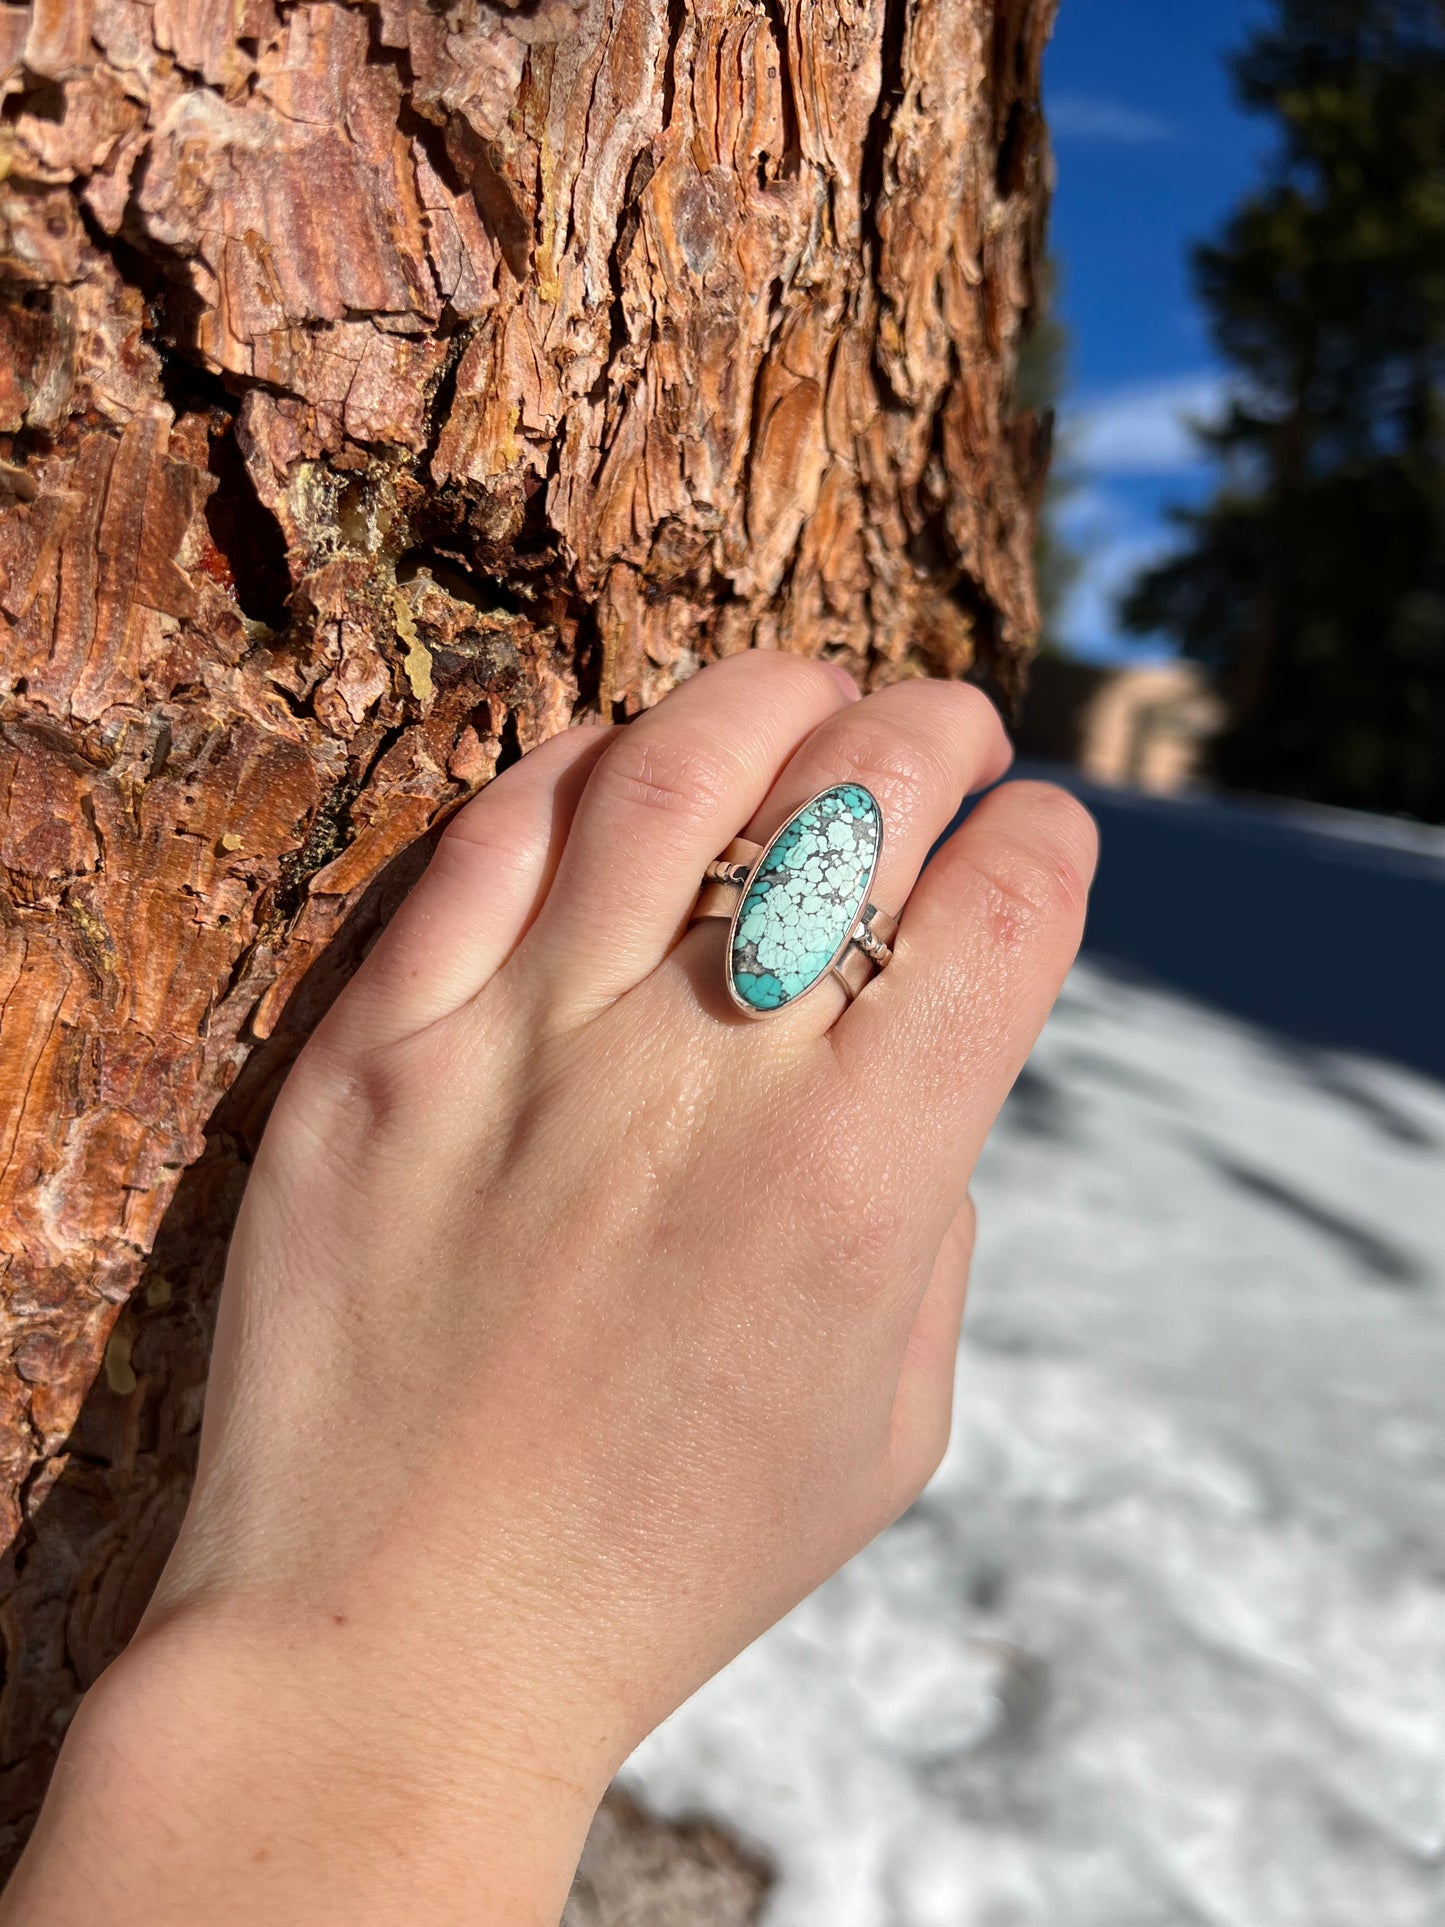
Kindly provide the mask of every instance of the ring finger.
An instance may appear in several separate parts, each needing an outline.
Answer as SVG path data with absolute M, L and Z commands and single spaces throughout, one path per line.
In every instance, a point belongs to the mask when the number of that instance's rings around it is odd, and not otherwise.
M 966 794 L 996 782 L 1007 770 L 1012 752 L 996 709 L 978 689 L 964 684 L 918 679 L 891 685 L 823 722 L 794 751 L 745 831 L 747 839 L 764 845 L 800 806 L 822 791 L 841 785 L 859 784 L 873 794 L 882 814 L 882 841 L 870 899 L 882 910 L 895 914 L 901 909 L 933 845 L 949 824 Z M 695 926 L 674 954 L 677 968 L 695 982 L 698 973 L 721 970 L 726 926 L 719 920 Z M 819 1034 L 837 1018 L 847 994 L 833 977 L 798 1002 L 797 1025 Z

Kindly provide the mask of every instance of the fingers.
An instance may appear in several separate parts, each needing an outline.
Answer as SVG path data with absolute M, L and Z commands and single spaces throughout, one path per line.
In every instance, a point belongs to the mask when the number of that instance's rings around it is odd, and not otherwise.
M 591 773 L 551 892 L 516 961 L 551 997 L 579 1009 L 598 1008 L 647 977 L 680 936 L 707 863 L 732 840 L 762 802 L 778 770 L 801 740 L 857 696 L 845 674 L 819 662 L 777 652 L 746 652 L 704 669 L 617 735 Z
M 937 1469 L 950 1437 L 958 1349 L 976 1230 L 976 1217 L 971 1199 L 965 1198 L 946 1234 L 927 1287 L 913 1318 L 895 1395 L 890 1434 L 890 1507 L 894 1516 L 914 1501 Z
M 880 906 L 894 912 L 912 885 L 933 843 L 949 824 L 965 796 L 1002 778 L 1013 755 L 997 711 L 979 689 L 965 684 L 917 678 L 887 687 L 821 725 L 793 754 L 744 834 L 765 843 L 799 806 L 821 790 L 837 784 L 858 783 L 872 791 L 883 813 L 884 839 L 873 893 Z
M 937 1172 L 962 1194 L 987 1131 L 1040 1031 L 1077 951 L 1097 855 L 1097 831 L 1087 811 L 1065 792 L 1046 784 L 1017 781 L 987 795 L 930 864 L 906 906 L 892 964 L 870 983 L 830 1034 L 837 1060 L 857 1088 L 858 1098 L 890 1119 L 895 1134 L 919 1159 L 920 1183 Z
M 610 728 L 579 727 L 550 738 L 500 775 L 458 813 L 442 835 L 428 867 L 367 958 L 334 1015 L 349 1041 L 377 1046 L 404 1037 L 456 1009 L 477 994 L 516 947 L 547 894 L 579 800 L 591 772 L 616 732 Z
M 796 749 L 743 834 L 764 844 L 799 807 L 822 790 L 841 784 L 861 784 L 873 793 L 882 811 L 883 839 L 871 896 L 881 909 L 892 912 L 905 900 L 934 842 L 944 832 L 966 794 L 997 780 L 1008 767 L 1012 752 L 996 710 L 978 689 L 962 684 L 917 679 L 890 686 L 824 721 Z M 835 1021 L 847 998 L 842 986 L 830 978 L 797 1002 L 795 1018 L 789 1011 L 770 1021 L 819 1035 Z M 675 969 L 686 973 L 694 984 L 722 972 L 720 926 L 693 930 L 677 955 Z

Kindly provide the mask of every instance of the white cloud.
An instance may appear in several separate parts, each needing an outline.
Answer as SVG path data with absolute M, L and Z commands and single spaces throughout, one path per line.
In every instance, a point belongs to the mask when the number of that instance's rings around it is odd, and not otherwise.
M 1202 475 L 1209 467 L 1190 429 L 1190 423 L 1217 421 L 1233 400 L 1245 392 L 1238 376 L 1206 369 L 1104 391 L 1077 399 L 1064 411 L 1059 440 L 1060 466 L 1077 484 L 1063 495 L 1057 511 L 1060 533 L 1081 562 L 1067 594 L 1058 625 L 1060 637 L 1071 651 L 1095 661 L 1148 660 L 1172 653 L 1164 639 L 1126 637 L 1118 623 L 1118 600 L 1141 572 L 1174 551 L 1181 539 L 1163 512 L 1170 482 Z
M 1172 475 L 1197 469 L 1202 458 L 1189 424 L 1217 420 L 1230 400 L 1232 387 L 1229 377 L 1207 370 L 1156 381 L 1129 385 L 1085 401 L 1065 413 L 1061 428 L 1061 449 L 1065 460 L 1082 469 L 1108 475 Z
M 1172 131 L 1168 125 L 1151 115 L 1120 102 L 1097 96 L 1065 92 L 1050 95 L 1046 102 L 1047 117 L 1052 131 L 1061 138 L 1134 145 L 1158 143 L 1172 138 Z
M 1061 638 L 1070 652 L 1094 661 L 1148 661 L 1172 654 L 1168 645 L 1123 635 L 1118 619 L 1118 600 L 1139 573 L 1172 552 L 1178 541 L 1174 531 L 1157 515 L 1140 515 L 1127 501 L 1103 487 L 1083 487 L 1064 501 L 1059 518 L 1061 533 L 1080 558 L 1079 573 L 1069 587 L 1058 625 Z

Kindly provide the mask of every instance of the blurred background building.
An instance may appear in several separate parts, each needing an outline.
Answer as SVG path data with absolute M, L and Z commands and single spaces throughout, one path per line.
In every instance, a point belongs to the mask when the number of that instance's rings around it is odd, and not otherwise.
M 1149 795 L 1174 795 L 1206 779 L 1212 748 L 1224 722 L 1224 710 L 1207 675 L 1196 665 L 1178 658 L 1117 666 L 1091 663 L 1051 653 L 1037 660 L 1017 733 L 1018 748 L 1029 757 L 1066 762 L 1097 783 L 1136 788 Z
M 1048 82 L 1058 166 L 1055 311 L 1024 372 L 1032 401 L 1058 400 L 1060 458 L 1040 554 L 1049 636 L 1019 733 L 1024 760 L 1077 786 L 1100 818 L 1104 853 L 1083 957 L 977 1174 L 981 1230 L 950 1458 L 918 1507 L 652 1737 L 625 1777 L 653 1813 L 706 1816 L 742 1849 L 695 1828 L 685 1867 L 657 1861 L 657 1910 L 609 1912 L 599 1889 L 579 1888 L 578 1927 L 620 1919 L 793 1927 L 1438 1927 L 1445 1918 L 1445 380 L 1445 0 L 1063 0 Z M 632 1865 L 652 1851 L 638 1819 Z

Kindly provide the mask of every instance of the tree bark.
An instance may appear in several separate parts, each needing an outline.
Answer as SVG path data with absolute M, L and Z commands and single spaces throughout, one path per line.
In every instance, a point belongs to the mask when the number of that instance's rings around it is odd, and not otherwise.
M 1053 0 L 44 0 L 0 9 L 6 152 L 0 179 L 0 606 L 3 610 L 3 1281 L 0 1285 L 0 1501 L 7 1540 L 0 1785 L 12 1852 L 36 1806 L 72 1703 L 129 1635 L 185 1504 L 226 1233 L 275 1081 L 425 855 L 427 834 L 500 767 L 586 710 L 630 716 L 704 661 L 750 646 L 832 654 L 871 687 L 913 673 L 982 674 L 1011 690 L 1035 628 L 1029 553 L 1047 432 L 1010 408 L 1014 350 L 1034 304 L 1048 172 L 1037 81 Z

